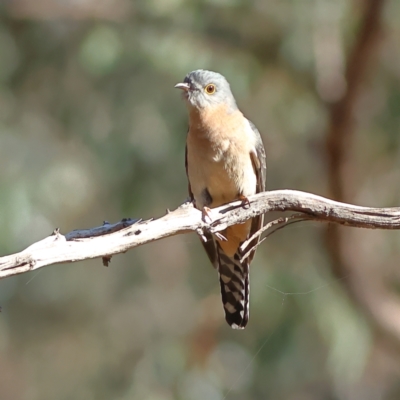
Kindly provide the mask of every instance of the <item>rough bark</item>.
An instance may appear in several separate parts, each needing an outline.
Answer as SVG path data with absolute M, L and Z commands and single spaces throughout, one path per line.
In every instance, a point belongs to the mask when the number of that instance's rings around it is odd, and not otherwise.
M 56 230 L 48 237 L 36 243 L 19 253 L 6 256 L 0 258 L 0 278 L 13 276 L 54 264 L 75 262 L 95 258 L 103 258 L 103 263 L 107 264 L 111 256 L 150 242 L 174 235 L 195 232 L 201 236 L 204 231 L 214 233 L 223 231 L 228 226 L 242 222 L 254 216 L 275 211 L 285 212 L 289 211 L 296 212 L 297 219 L 311 219 L 315 221 L 330 222 L 348 226 L 363 228 L 400 229 L 400 207 L 392 208 L 368 208 L 333 201 L 313 194 L 291 190 L 278 190 L 258 194 L 250 197 L 250 206 L 243 206 L 240 201 L 228 204 L 212 210 L 212 220 L 210 224 L 203 221 L 201 212 L 193 207 L 191 203 L 186 203 L 175 210 L 158 219 L 144 221 L 137 219 L 125 219 L 115 224 L 110 224 L 106 222 L 101 226 L 90 229 L 75 230 L 65 235 Z M 277 224 L 282 225 L 291 223 L 293 219 L 287 218 L 279 218 L 276 224 L 270 224 L 270 229 L 275 229 Z

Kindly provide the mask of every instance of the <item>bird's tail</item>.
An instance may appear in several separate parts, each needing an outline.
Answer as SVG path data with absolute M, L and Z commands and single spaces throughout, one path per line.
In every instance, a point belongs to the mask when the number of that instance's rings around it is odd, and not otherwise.
M 237 252 L 231 257 L 227 255 L 218 242 L 217 247 L 219 265 L 218 268 L 222 298 L 226 321 L 234 329 L 243 329 L 247 324 L 249 316 L 249 259 L 241 262 L 239 253 Z

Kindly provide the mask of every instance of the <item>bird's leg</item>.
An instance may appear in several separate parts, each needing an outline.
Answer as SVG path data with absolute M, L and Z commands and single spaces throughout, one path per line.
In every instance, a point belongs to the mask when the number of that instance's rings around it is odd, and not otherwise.
M 212 210 L 208 207 L 203 207 L 202 212 L 202 217 L 203 221 L 209 224 L 211 224 L 213 219 L 213 214 Z M 219 232 L 215 232 L 214 235 L 221 241 L 227 241 L 227 238 Z
M 242 201 L 242 205 L 244 208 L 248 208 L 250 207 L 250 203 L 249 199 L 245 196 L 241 194 L 238 197 L 238 199 Z

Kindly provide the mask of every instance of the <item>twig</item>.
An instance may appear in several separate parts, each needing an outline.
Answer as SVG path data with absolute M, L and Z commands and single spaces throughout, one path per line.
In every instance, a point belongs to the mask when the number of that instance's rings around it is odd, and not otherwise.
M 240 251 L 243 255 L 240 261 L 243 262 L 251 253 L 255 249 L 270 236 L 274 233 L 287 226 L 296 223 L 306 221 L 315 220 L 315 218 L 304 214 L 299 213 L 297 214 L 293 214 L 287 217 L 281 217 L 277 219 L 271 221 L 266 224 L 260 229 L 256 232 L 240 246 Z M 254 245 L 248 248 L 252 241 L 262 235 L 266 230 L 270 230 L 263 238 Z

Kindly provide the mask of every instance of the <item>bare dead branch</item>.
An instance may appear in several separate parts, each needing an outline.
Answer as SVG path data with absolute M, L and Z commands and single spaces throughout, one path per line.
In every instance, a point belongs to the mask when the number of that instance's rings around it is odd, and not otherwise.
M 19 253 L 0 258 L 0 278 L 12 276 L 41 268 L 48 265 L 73 262 L 95 258 L 103 258 L 108 263 L 112 255 L 125 252 L 130 249 L 150 242 L 174 235 L 195 232 L 199 234 L 206 231 L 213 233 L 221 232 L 229 226 L 243 222 L 254 216 L 274 211 L 302 213 L 304 218 L 325 222 L 332 222 L 343 225 L 364 228 L 400 229 L 400 207 L 392 208 L 370 208 L 341 203 L 308 193 L 291 190 L 278 190 L 258 194 L 250 197 L 250 207 L 243 208 L 241 200 L 220 207 L 213 210 L 214 219 L 209 225 L 203 221 L 201 212 L 193 207 L 191 203 L 185 203 L 177 209 L 158 219 L 145 221 L 125 219 L 115 224 L 104 223 L 101 227 L 73 231 L 64 236 L 57 230 L 50 236 L 36 243 Z
M 293 214 L 287 217 L 281 217 L 277 219 L 271 221 L 267 223 L 260 229 L 256 232 L 248 239 L 242 243 L 240 247 L 240 251 L 242 255 L 241 262 L 243 262 L 266 238 L 270 236 L 274 233 L 287 226 L 295 223 L 302 222 L 308 220 L 315 220 L 315 218 L 311 216 L 300 213 L 296 213 L 298 214 Z M 265 231 L 269 230 L 268 234 L 264 236 L 261 240 L 254 245 L 248 248 L 252 241 L 262 235 Z

